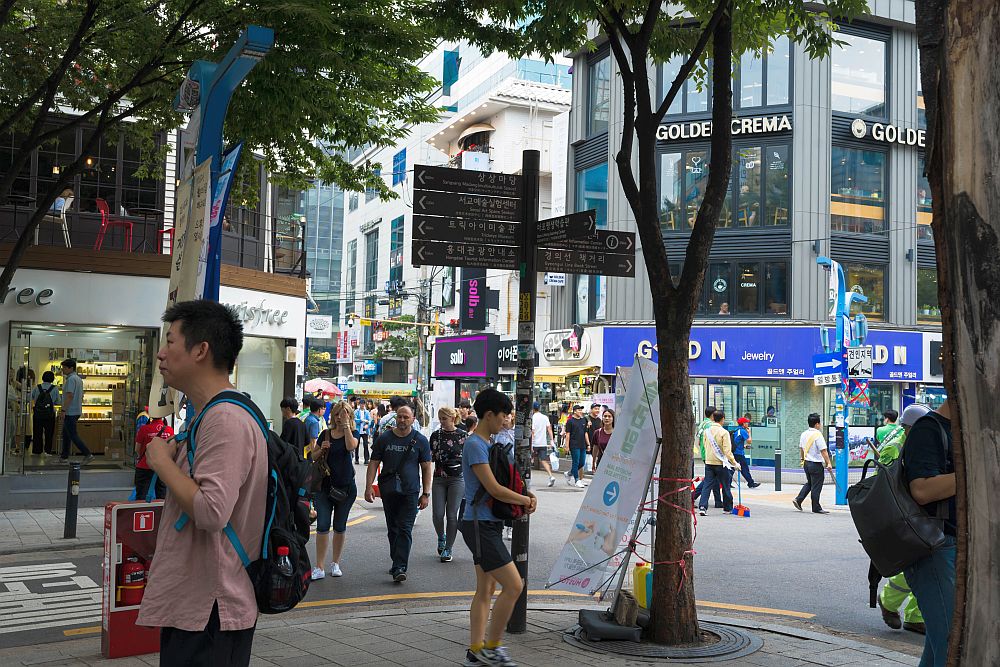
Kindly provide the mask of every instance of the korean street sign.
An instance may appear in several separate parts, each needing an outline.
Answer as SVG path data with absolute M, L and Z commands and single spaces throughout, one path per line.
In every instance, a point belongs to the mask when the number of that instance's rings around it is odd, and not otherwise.
M 581 251 L 569 249 L 558 249 L 538 248 L 536 254 L 537 270 L 543 272 L 573 273 L 623 277 L 634 277 L 635 271 L 634 257 L 629 255 L 601 252 Z
M 815 386 L 831 386 L 840 384 L 841 380 L 841 373 L 839 372 L 834 373 L 814 374 L 813 378 Z
M 593 235 L 596 231 L 596 210 L 591 210 L 560 216 L 539 221 L 536 226 L 536 242 L 541 246 L 564 245 L 567 239 Z
M 413 211 L 415 215 L 430 215 L 469 218 L 480 220 L 498 220 L 515 222 L 519 220 L 519 200 L 515 198 L 496 197 L 472 194 L 441 192 L 436 192 L 414 189 Z
M 841 350 L 837 352 L 826 352 L 819 354 L 813 355 L 813 368 L 814 384 L 817 386 L 835 385 L 840 383 L 844 368 L 844 354 Z
M 873 374 L 873 346 L 864 346 L 860 347 L 847 348 L 847 377 L 851 379 L 870 379 Z
M 538 245 L 544 247 L 561 248 L 597 252 L 608 252 L 624 254 L 634 254 L 635 244 L 635 233 L 618 231 L 602 230 L 597 230 L 595 235 L 570 237 L 561 241 L 543 242 L 539 241 Z
M 414 170 L 415 187 L 420 189 L 517 198 L 521 196 L 522 177 L 518 175 L 456 169 L 444 167 L 423 165 L 415 165 Z
M 442 242 L 414 240 L 411 247 L 413 265 L 456 266 L 505 270 L 515 270 L 518 265 L 520 252 L 517 247 L 501 245 L 484 245 L 460 242 Z
M 494 245 L 519 245 L 520 223 L 518 223 L 413 215 L 413 239 L 435 241 L 459 241 L 467 243 Z

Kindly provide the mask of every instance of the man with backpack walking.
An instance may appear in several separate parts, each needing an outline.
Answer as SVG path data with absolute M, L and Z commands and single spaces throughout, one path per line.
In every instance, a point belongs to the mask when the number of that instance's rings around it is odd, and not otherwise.
M 193 457 L 188 459 L 188 448 L 174 440 L 152 439 L 146 449 L 147 462 L 169 490 L 162 514 L 156 549 L 137 621 L 139 625 L 161 627 L 160 660 L 162 665 L 248 665 L 258 610 L 254 588 L 232 541 L 223 530 L 231 530 L 251 561 L 260 558 L 268 487 L 268 448 L 262 429 L 248 410 L 232 403 L 218 403 L 205 410 L 215 396 L 235 389 L 229 380 L 243 343 L 242 325 L 231 309 L 216 302 L 200 300 L 174 304 L 161 317 L 169 326 L 164 345 L 156 355 L 165 384 L 186 395 L 199 419 Z
M 55 405 L 60 405 L 60 395 L 59 388 L 53 384 L 55 379 L 54 373 L 46 370 L 42 375 L 42 383 L 31 390 L 31 399 L 33 406 L 32 420 L 33 426 L 32 453 L 36 455 L 49 455 L 54 454 L 53 443 L 56 420 Z
M 926 633 L 921 667 L 944 666 L 947 660 L 948 641 L 954 609 L 957 514 L 955 499 L 956 490 L 951 431 L 951 397 L 939 408 L 916 420 L 906 437 L 906 443 L 902 453 L 904 472 L 912 499 L 921 505 L 929 516 L 943 516 L 944 545 L 904 569 L 905 577 L 916 598 L 923 615 Z
M 412 408 L 405 404 L 397 406 L 394 415 L 394 425 L 380 434 L 375 442 L 367 471 L 365 500 L 370 503 L 374 502 L 374 483 L 380 463 L 383 471 L 378 475 L 379 489 L 386 521 L 390 555 L 392 562 L 390 573 L 395 583 L 403 583 L 407 578 L 408 561 L 412 545 L 412 530 L 418 511 L 428 507 L 433 480 L 433 466 L 429 442 L 426 437 L 414 428 L 414 416 Z
M 463 448 L 462 465 L 465 488 L 463 510 L 460 527 L 464 540 L 473 555 L 476 577 L 476 589 L 470 610 L 470 643 L 463 666 L 468 667 L 488 666 L 517 667 L 502 644 L 503 633 L 522 590 L 524 583 L 502 538 L 504 521 L 495 514 L 501 505 L 523 507 L 527 515 L 535 511 L 538 501 L 530 491 L 523 495 L 499 483 L 491 464 L 491 451 L 496 454 L 493 460 L 503 456 L 502 444 L 490 445 L 490 439 L 504 429 L 513 408 L 510 398 L 496 389 L 488 388 L 477 394 L 474 408 L 479 420 L 475 431 L 466 438 Z M 497 583 L 502 587 L 491 611 L 490 605 Z M 501 464 L 508 463 L 499 458 Z
M 798 511 L 802 511 L 802 503 L 807 495 L 811 495 L 812 512 L 819 514 L 829 514 L 829 510 L 824 510 L 820 504 L 820 498 L 825 479 L 826 470 L 832 471 L 832 464 L 828 453 L 826 439 L 819 429 L 821 419 L 818 413 L 813 413 L 808 416 L 808 429 L 801 433 L 799 447 L 803 457 L 803 466 L 807 479 L 799 493 L 792 503 Z

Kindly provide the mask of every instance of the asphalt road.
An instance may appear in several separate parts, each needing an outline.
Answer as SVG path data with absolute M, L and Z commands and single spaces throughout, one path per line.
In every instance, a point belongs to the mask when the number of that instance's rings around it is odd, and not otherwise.
M 822 516 L 793 510 L 786 494 L 775 494 L 765 486 L 743 495 L 744 504 L 751 506 L 751 518 L 735 517 L 714 509 L 708 517 L 698 517 L 694 574 L 697 599 L 706 613 L 730 613 L 770 622 L 835 631 L 863 641 L 891 642 L 893 648 L 913 653 L 922 643 L 922 637 L 903 631 L 892 631 L 883 624 L 878 611 L 867 607 L 867 559 L 861 550 L 848 511 L 834 508 L 832 497 L 825 504 L 833 513 Z M 345 576 L 313 582 L 305 608 L 290 613 L 305 617 L 345 605 L 362 606 L 393 604 L 461 604 L 475 587 L 470 555 L 459 537 L 453 563 L 439 563 L 429 509 L 417 517 L 407 583 L 394 585 L 387 573 L 389 562 L 381 507 L 359 501 L 352 514 L 342 566 Z M 98 548 L 65 552 L 49 551 L 0 557 L 0 647 L 38 644 L 99 633 L 102 553 Z M 538 489 L 539 511 L 532 517 L 529 583 L 532 599 L 546 599 L 544 584 L 585 492 L 566 487 L 560 475 L 556 487 Z

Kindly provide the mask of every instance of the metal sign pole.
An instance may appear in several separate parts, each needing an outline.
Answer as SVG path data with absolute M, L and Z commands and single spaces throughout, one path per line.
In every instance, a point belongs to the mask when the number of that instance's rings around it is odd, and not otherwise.
M 522 158 L 523 192 L 521 203 L 522 234 L 521 241 L 522 252 L 519 281 L 518 356 L 515 390 L 515 419 L 516 463 L 524 479 L 530 479 L 532 406 L 533 408 L 535 319 L 537 277 L 534 250 L 536 229 L 538 219 L 540 152 L 536 150 L 525 150 Z M 507 626 L 507 632 L 521 633 L 526 632 L 529 520 L 526 516 L 514 522 L 511 545 L 512 557 L 524 584 L 522 591 Z

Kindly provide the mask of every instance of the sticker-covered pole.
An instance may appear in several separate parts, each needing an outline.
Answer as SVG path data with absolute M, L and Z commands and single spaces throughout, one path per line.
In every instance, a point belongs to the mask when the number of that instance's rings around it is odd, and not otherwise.
M 533 402 L 537 273 L 535 263 L 535 242 L 538 217 L 540 152 L 536 150 L 525 150 L 522 159 L 523 186 L 520 200 L 522 227 L 518 312 L 518 356 L 515 393 L 515 442 L 516 464 L 525 480 L 530 480 L 531 456 L 531 426 Z M 508 633 L 526 632 L 529 520 L 526 516 L 514 522 L 511 545 L 511 554 L 523 582 L 523 588 L 507 626 Z

